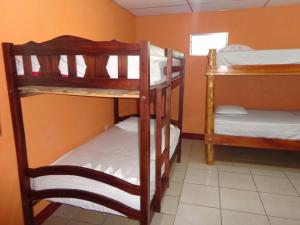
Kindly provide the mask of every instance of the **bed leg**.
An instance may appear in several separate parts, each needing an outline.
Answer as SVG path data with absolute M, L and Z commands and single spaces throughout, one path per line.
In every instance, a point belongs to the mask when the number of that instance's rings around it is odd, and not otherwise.
M 180 163 L 181 161 L 181 143 L 182 145 L 181 140 L 180 138 L 177 148 L 178 146 L 177 153 L 177 163 Z
M 160 213 L 161 211 L 161 196 L 156 196 L 156 199 L 154 201 L 154 211 Z
M 213 165 L 214 163 L 214 148 L 213 144 L 207 144 L 205 145 L 206 161 L 208 165 Z

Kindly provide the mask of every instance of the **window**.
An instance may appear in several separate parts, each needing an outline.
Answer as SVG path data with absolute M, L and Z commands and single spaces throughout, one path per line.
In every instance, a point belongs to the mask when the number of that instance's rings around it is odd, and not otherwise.
M 219 32 L 221 33 L 217 33 L 197 34 L 192 34 L 190 37 L 190 55 L 199 56 L 204 56 L 208 54 L 209 50 L 210 49 L 215 48 L 213 49 L 218 49 L 222 48 L 226 46 L 228 42 L 228 33 L 226 32 Z

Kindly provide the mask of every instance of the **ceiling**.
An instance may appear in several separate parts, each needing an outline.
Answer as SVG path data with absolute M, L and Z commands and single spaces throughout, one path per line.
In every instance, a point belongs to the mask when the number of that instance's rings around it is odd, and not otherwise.
M 300 0 L 112 0 L 117 4 L 126 9 L 132 13 L 137 16 L 153 15 L 157 15 L 179 13 L 205 12 L 210 11 L 219 11 L 239 9 L 248 8 L 258 8 L 274 6 L 283 5 L 296 4 L 300 4 Z

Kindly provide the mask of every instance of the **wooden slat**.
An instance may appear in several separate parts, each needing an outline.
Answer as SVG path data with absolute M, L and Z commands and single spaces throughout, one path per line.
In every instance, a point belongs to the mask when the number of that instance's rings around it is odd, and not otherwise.
M 162 166 L 168 159 L 169 161 L 169 154 L 168 150 L 169 152 L 168 148 L 165 148 L 161 154 L 160 161 L 160 166 Z
M 95 78 L 96 76 L 96 59 L 94 55 L 83 55 L 85 62 L 86 66 L 87 66 L 84 77 L 87 78 Z
M 256 148 L 276 149 L 280 149 L 294 151 L 300 151 L 300 141 L 296 140 L 288 140 L 269 138 L 264 138 L 248 137 L 240 136 L 220 135 L 216 134 L 208 135 L 206 133 L 205 138 L 205 143 L 208 144 L 228 145 L 229 146 L 238 146 Z
M 128 64 L 128 56 L 126 55 L 119 55 L 118 58 L 118 76 L 120 77 L 127 78 Z
M 104 206 L 119 212 L 131 218 L 137 219 L 141 219 L 141 215 L 139 211 L 128 206 L 120 202 L 98 194 L 82 190 L 70 189 L 44 189 L 46 190 L 36 191 L 31 191 L 30 194 L 31 198 L 35 200 L 43 199 L 48 198 L 75 198 L 84 200 L 96 203 Z M 149 205 L 150 207 L 150 203 L 149 201 Z
M 34 77 L 19 76 L 16 78 L 17 82 L 17 87 L 30 86 L 38 86 L 61 87 L 68 87 L 91 88 L 105 88 L 110 89 L 133 90 L 138 90 L 140 83 L 138 79 L 116 79 L 94 78 L 75 78 L 71 77 L 66 79 L 57 76 L 55 77 L 52 76 Z
M 32 76 L 32 66 L 31 57 L 30 55 L 21 56 L 23 57 L 24 74 L 26 76 Z
M 80 96 L 101 97 L 105 97 L 112 98 L 110 97 L 127 98 L 139 98 L 139 91 L 122 90 L 116 89 L 104 89 L 96 88 L 98 89 L 90 88 L 72 88 L 56 87 L 34 86 L 24 86 L 26 87 L 22 87 L 18 88 L 22 97 L 24 96 L 28 96 L 36 94 L 48 94 L 67 95 Z
M 180 72 L 185 68 L 182 66 L 172 66 L 172 73 L 179 72 Z M 165 75 L 167 73 L 166 70 L 167 72 L 167 67 L 164 67 L 164 71 Z
M 110 78 L 108 74 L 108 72 L 106 68 L 108 62 L 109 56 L 107 55 L 97 55 L 95 59 L 96 64 L 95 67 L 96 67 L 95 70 L 96 70 L 95 73 L 96 77 L 105 78 Z
M 54 76 L 61 77 L 61 75 L 58 67 L 59 65 L 60 56 L 59 55 L 55 55 L 53 56 L 37 56 L 40 65 L 40 69 L 39 74 L 41 76 Z
M 41 176 L 52 175 L 71 175 L 89 178 L 89 179 L 101 182 L 112 186 L 131 194 L 135 195 L 139 195 L 140 193 L 140 187 L 138 186 L 116 177 L 105 173 L 87 168 L 82 167 L 72 166 L 64 165 L 66 166 L 49 166 L 41 167 L 33 169 L 29 168 L 28 171 L 28 176 L 32 177 L 33 178 Z
M 221 66 L 208 66 L 207 69 L 207 75 L 233 75 L 237 76 L 244 75 L 258 76 L 265 75 L 275 76 L 296 75 L 300 75 L 300 65 L 296 64 L 286 64 L 282 65 L 243 65 Z
M 68 68 L 68 76 L 73 77 L 77 77 L 77 71 L 76 60 L 76 56 L 74 55 L 69 55 L 67 56 Z
M 93 41 L 73 36 L 64 35 L 45 42 L 40 43 L 34 42 L 29 42 L 25 44 L 13 46 L 13 51 L 15 55 L 74 55 L 97 54 L 104 54 L 117 55 L 121 54 L 128 55 L 140 55 L 140 45 L 137 43 L 124 43 L 113 40 L 114 41 Z

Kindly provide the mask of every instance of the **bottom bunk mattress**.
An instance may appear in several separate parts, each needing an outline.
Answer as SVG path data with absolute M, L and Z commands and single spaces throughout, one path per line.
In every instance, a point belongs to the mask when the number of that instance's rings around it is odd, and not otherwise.
M 259 137 L 270 138 L 284 139 L 293 140 L 300 140 L 300 112 L 294 111 L 277 111 L 255 110 L 247 110 L 247 114 L 234 115 L 232 114 L 215 114 L 215 126 L 214 130 L 215 134 L 229 135 L 234 136 Z
M 84 144 L 70 151 L 54 162 L 52 165 L 71 165 L 85 167 L 106 173 L 127 181 L 136 185 L 140 185 L 139 172 L 139 142 L 138 133 L 122 129 L 121 127 L 115 126 L 103 133 L 90 140 Z M 83 190 L 99 194 L 121 202 L 135 209 L 140 210 L 140 197 L 128 193 L 109 185 L 82 177 L 65 175 L 51 175 L 49 176 L 44 176 L 31 179 L 31 183 L 32 189 L 36 190 L 51 189 L 55 188 L 76 189 Z M 106 207 L 84 200 L 69 198 L 52 198 L 47 200 L 73 205 L 87 209 L 117 214 L 119 213 Z M 151 135 L 151 143 L 150 147 L 151 152 L 150 169 L 150 197 L 153 198 L 155 191 L 155 142 L 153 133 Z M 180 133 L 178 128 L 171 126 L 170 133 L 170 158 L 175 151 L 179 139 Z

